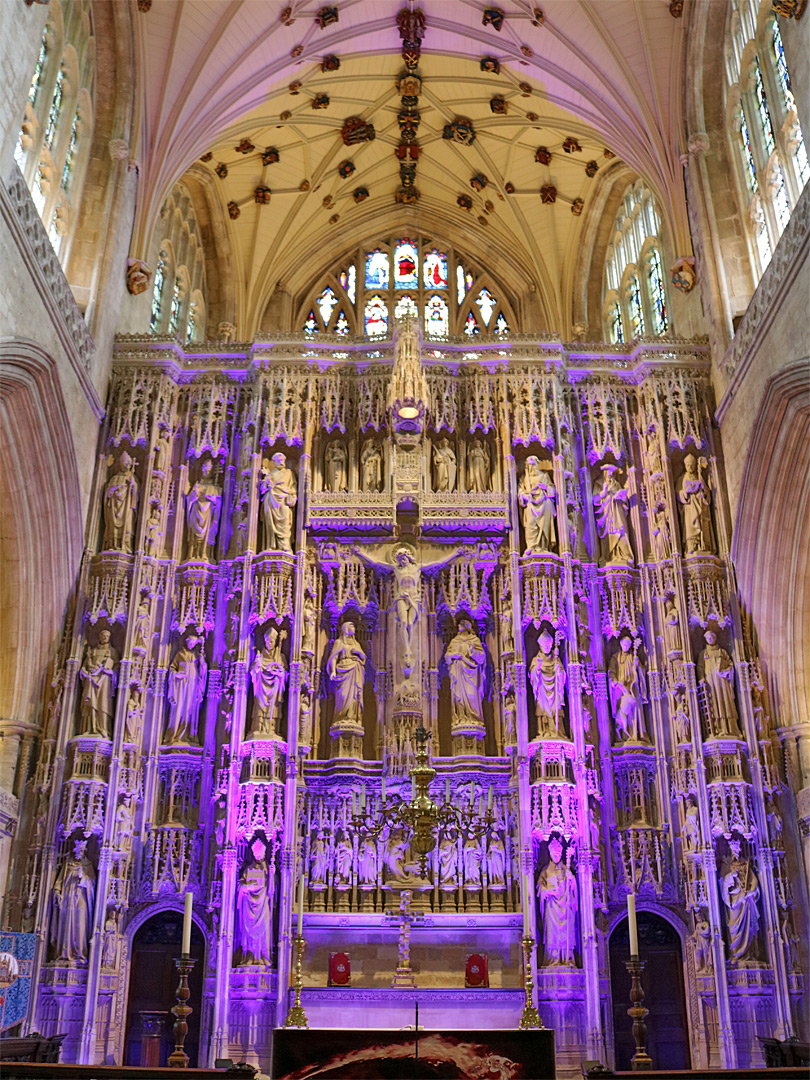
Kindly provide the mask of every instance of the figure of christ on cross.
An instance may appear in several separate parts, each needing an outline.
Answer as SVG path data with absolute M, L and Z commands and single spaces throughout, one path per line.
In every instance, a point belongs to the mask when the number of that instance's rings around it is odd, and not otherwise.
M 391 984 L 392 988 L 416 988 L 415 976 L 410 964 L 410 935 L 412 923 L 424 919 L 424 914 L 411 911 L 412 890 L 403 890 L 400 894 L 399 912 L 386 910 L 385 915 L 388 920 L 399 920 L 398 965 Z

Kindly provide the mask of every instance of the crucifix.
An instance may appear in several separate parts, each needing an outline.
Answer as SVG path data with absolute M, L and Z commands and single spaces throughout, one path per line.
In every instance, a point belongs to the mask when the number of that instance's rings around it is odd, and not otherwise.
M 412 890 L 403 890 L 400 895 L 399 912 L 385 911 L 386 918 L 390 920 L 399 919 L 398 965 L 391 984 L 392 988 L 416 988 L 414 973 L 410 965 L 410 935 L 412 923 L 424 919 L 423 913 L 411 912 Z

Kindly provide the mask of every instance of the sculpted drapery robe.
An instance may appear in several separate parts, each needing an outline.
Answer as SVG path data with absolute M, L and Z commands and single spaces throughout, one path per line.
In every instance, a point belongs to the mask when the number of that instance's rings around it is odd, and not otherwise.
M 446 659 L 449 669 L 452 705 L 452 725 L 472 723 L 479 727 L 483 722 L 482 707 L 485 656 L 483 644 L 478 637 L 470 628 L 462 629 L 447 646 Z
M 169 669 L 168 694 L 170 705 L 170 715 L 164 742 L 168 744 L 179 743 L 196 742 L 199 710 L 205 691 L 207 680 L 207 665 L 203 656 L 198 659 L 190 648 L 185 643 L 175 656 Z
M 609 682 L 611 703 L 617 728 L 626 739 L 638 740 L 646 739 L 643 710 L 642 705 L 647 702 L 646 683 L 643 665 L 631 651 L 620 651 L 611 658 L 609 669 Z
M 362 726 L 363 684 L 366 658 L 363 650 L 352 634 L 348 633 L 344 630 L 336 641 L 329 663 L 329 674 L 335 688 L 335 702 L 334 723 Z
M 534 694 L 539 732 L 544 733 L 552 730 L 559 732 L 563 712 L 564 692 L 566 678 L 564 664 L 554 653 L 545 654 L 541 649 L 534 658 L 530 666 L 529 676 Z
M 759 924 L 758 902 L 760 895 L 760 891 L 758 879 L 750 863 L 735 861 L 729 870 L 721 879 L 721 894 L 726 907 L 726 919 L 729 937 L 729 959 L 735 964 L 750 958 L 750 954 L 755 945 Z
M 250 674 L 254 693 L 254 701 L 252 723 L 248 737 L 269 736 L 276 736 L 277 709 L 285 688 L 287 677 L 287 672 L 280 646 L 257 652 Z
M 208 547 L 215 542 L 219 521 L 219 510 L 222 498 L 222 489 L 207 478 L 208 474 L 204 473 L 202 478 L 196 483 L 187 496 L 188 558 L 206 559 Z
M 54 907 L 52 937 L 55 941 L 57 960 L 86 960 L 95 898 L 95 871 L 88 857 L 83 853 L 69 855 L 59 873 L 53 887 Z
M 552 859 L 540 874 L 537 889 L 543 923 L 544 951 L 544 965 L 573 965 L 576 940 L 576 924 L 578 901 L 576 880 L 570 870 L 561 862 L 556 862 Z
M 698 679 L 705 687 L 714 725 L 713 735 L 739 735 L 739 727 L 734 688 L 734 664 L 728 652 L 716 644 L 708 642 L 698 657 L 697 670 Z
M 241 873 L 237 889 L 237 943 L 242 955 L 242 964 L 270 964 L 272 952 L 272 917 L 268 884 L 269 875 L 266 862 L 261 860 L 244 869 Z
M 110 479 L 105 487 L 103 499 L 105 532 L 104 545 L 106 549 L 119 550 L 131 553 L 139 498 L 139 485 L 130 464 L 117 473 Z
M 260 485 L 262 496 L 262 509 L 265 549 L 292 552 L 293 509 L 297 500 L 296 484 L 292 470 L 278 462 L 272 462 L 264 472 Z
M 519 488 L 519 502 L 524 508 L 523 519 L 527 553 L 552 551 L 556 544 L 556 490 L 552 482 L 550 473 L 541 471 L 536 458 L 529 458 Z
M 114 708 L 114 696 L 117 679 L 115 669 L 118 658 L 116 651 L 108 644 L 101 643 L 96 646 L 87 648 L 80 674 L 83 685 L 81 713 L 81 735 L 110 738 Z

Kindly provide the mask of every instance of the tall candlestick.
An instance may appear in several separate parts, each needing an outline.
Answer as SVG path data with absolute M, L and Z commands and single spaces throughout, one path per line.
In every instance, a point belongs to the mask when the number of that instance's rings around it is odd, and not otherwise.
M 385 804 L 386 798 L 386 782 L 384 774 L 381 779 L 381 799 L 383 804 Z
M 365 811 L 366 805 L 366 785 L 364 782 L 362 785 L 361 792 L 360 803 L 362 812 Z
M 184 904 L 184 918 L 183 925 L 181 954 L 185 957 L 190 956 L 192 917 L 193 894 L 190 891 L 185 893 Z
M 304 876 L 302 871 L 299 881 L 298 898 L 298 910 L 297 933 L 297 937 L 302 937 L 303 923 L 304 889 Z
M 446 804 L 450 804 L 450 780 L 449 775 L 446 779 L 446 793 L 445 791 L 446 799 L 445 797 Z
M 634 893 L 628 893 L 627 899 L 628 922 L 630 945 L 630 953 L 631 957 L 638 957 L 639 953 L 638 940 L 638 934 L 636 914 L 636 898 Z
M 529 937 L 530 931 L 529 906 L 530 900 L 530 894 L 527 890 L 524 906 L 523 917 L 524 938 Z
M 492 810 L 493 802 L 493 788 L 491 784 L 488 791 L 487 808 L 488 813 Z

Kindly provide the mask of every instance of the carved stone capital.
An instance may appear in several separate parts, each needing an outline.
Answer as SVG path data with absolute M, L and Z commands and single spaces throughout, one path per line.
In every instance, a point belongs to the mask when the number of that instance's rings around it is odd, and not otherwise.
M 123 161 L 129 159 L 130 149 L 129 145 L 124 139 L 111 139 L 108 144 L 108 148 L 111 160 L 116 161 Z
M 133 295 L 138 295 L 144 292 L 148 287 L 151 277 L 152 271 L 144 261 L 139 259 L 128 259 L 126 269 L 126 280 L 128 291 Z
M 710 148 L 710 140 L 708 134 L 704 132 L 695 132 L 690 136 L 687 144 L 689 152 L 693 154 L 702 153 L 706 153 Z

